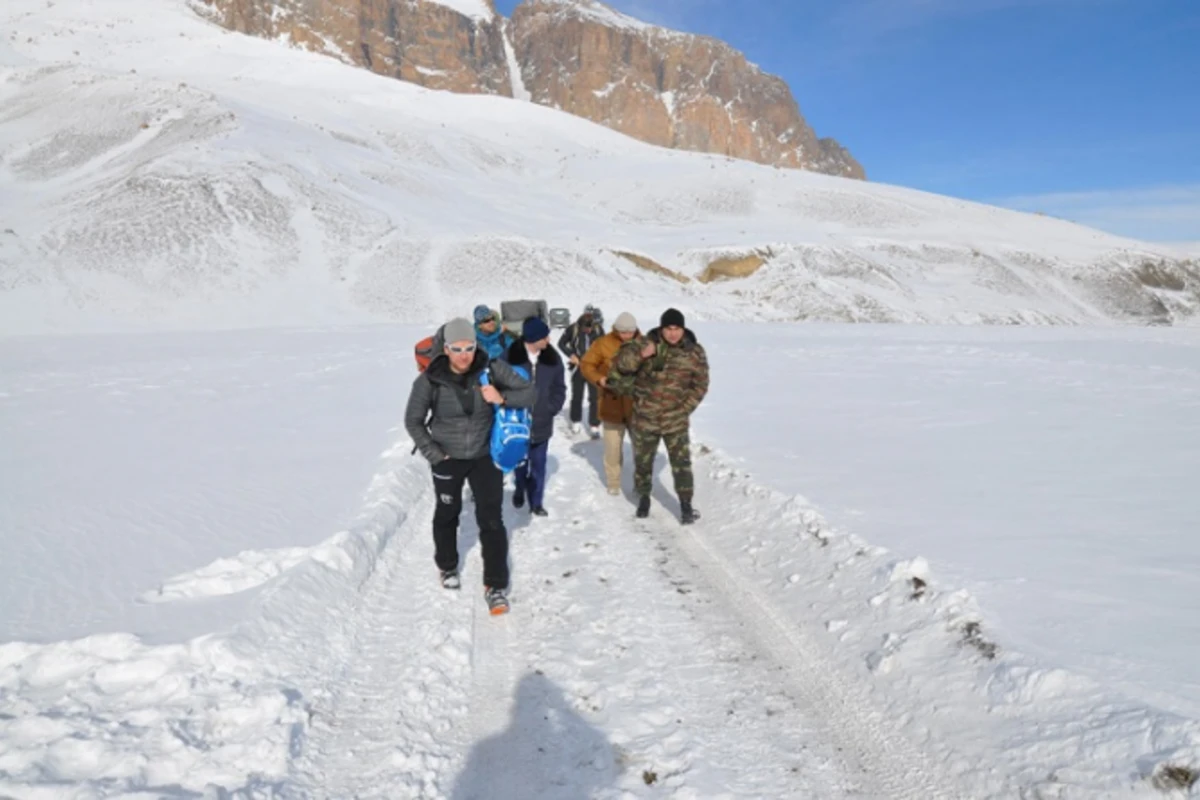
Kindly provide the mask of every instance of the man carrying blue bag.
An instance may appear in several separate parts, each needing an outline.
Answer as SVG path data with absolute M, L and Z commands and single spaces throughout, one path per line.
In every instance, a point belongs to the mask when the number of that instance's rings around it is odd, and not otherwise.
M 550 329 L 544 321 L 535 316 L 524 321 L 521 338 L 512 344 L 506 357 L 509 364 L 531 376 L 536 392 L 536 402 L 534 406 L 527 459 L 515 468 L 514 507 L 521 508 L 528 499 L 531 514 L 543 517 L 549 515 L 543 506 L 546 483 L 546 462 L 549 442 L 554 430 L 554 420 L 566 401 L 565 367 L 563 359 L 550 343 Z
M 474 496 L 483 564 L 485 596 L 493 615 L 508 611 L 508 539 L 503 520 L 503 474 L 491 459 L 491 438 L 494 416 L 492 404 L 514 408 L 532 408 L 537 398 L 533 384 L 503 361 L 491 362 L 477 344 L 474 325 L 461 317 L 448 322 L 444 328 L 444 349 L 413 382 L 405 414 L 405 427 L 423 456 L 430 462 L 437 502 L 433 520 L 435 559 L 444 588 L 456 589 L 461 586 L 457 533 L 462 506 L 462 487 L 468 482 Z M 480 377 L 488 370 L 492 374 L 486 386 Z

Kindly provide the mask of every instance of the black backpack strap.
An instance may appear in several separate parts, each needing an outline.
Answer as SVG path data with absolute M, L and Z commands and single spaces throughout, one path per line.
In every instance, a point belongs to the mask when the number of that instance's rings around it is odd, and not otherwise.
M 431 398 L 429 411 L 426 418 L 425 424 L 428 426 L 432 420 L 434 410 L 437 407 L 440 389 L 440 384 L 431 380 Z M 411 454 L 416 454 L 419 448 L 414 444 Z
M 436 382 L 431 382 L 432 386 L 429 414 L 427 418 L 427 424 L 432 421 L 435 409 L 437 408 L 440 391 L 440 384 Z

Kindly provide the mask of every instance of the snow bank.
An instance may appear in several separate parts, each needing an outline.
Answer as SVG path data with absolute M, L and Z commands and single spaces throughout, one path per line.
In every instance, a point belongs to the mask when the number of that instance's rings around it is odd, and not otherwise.
M 262 789 L 287 775 L 290 739 L 306 717 L 282 676 L 265 675 L 259 662 L 236 655 L 225 640 L 205 636 L 182 645 L 148 646 L 128 634 L 113 634 L 46 645 L 0 643 L 0 699 L 6 712 L 0 716 L 0 792 L 22 797 L 49 797 L 71 785 L 77 797 L 103 797 L 115 792 L 169 791 L 176 786 L 202 792 L 208 784 L 245 790 Z
M 910 740 L 926 743 L 943 770 L 958 778 L 967 796 L 1065 798 L 1154 796 L 1150 780 L 1165 764 L 1200 765 L 1200 720 L 1161 711 L 1085 677 L 1016 652 L 998 638 L 971 593 L 944 584 L 923 558 L 902 558 L 833 527 L 802 498 L 765 488 L 725 453 L 700 443 L 697 467 L 707 475 L 696 487 L 705 512 L 700 538 L 711 538 L 715 556 L 747 579 L 745 594 L 788 615 L 809 656 L 834 674 L 859 676 L 870 688 L 876 707 L 890 718 L 902 720 Z
M 53 785 L 70 784 L 92 796 L 165 789 L 252 795 L 277 791 L 298 758 L 313 714 L 314 688 L 335 671 L 334 659 L 345 651 L 338 640 L 340 629 L 328 620 L 355 615 L 359 589 L 375 569 L 379 554 L 407 517 L 406 501 L 428 482 L 427 472 L 410 457 L 408 440 L 387 452 L 355 523 L 316 547 L 288 552 L 275 584 L 259 599 L 254 614 L 227 634 L 201 636 L 184 644 L 150 646 L 129 634 L 103 635 L 43 645 L 15 642 L 0 644 L 0 704 L 8 710 L 0 718 L 0 789 L 31 797 Z M 213 592 L 212 567 L 193 577 L 169 581 L 155 600 L 189 599 Z M 224 591 L 248 588 L 264 576 L 232 586 L 228 577 L 217 585 Z

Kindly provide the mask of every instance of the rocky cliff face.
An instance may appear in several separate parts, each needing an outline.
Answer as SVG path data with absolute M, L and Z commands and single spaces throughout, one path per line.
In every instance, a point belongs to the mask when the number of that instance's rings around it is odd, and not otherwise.
M 627 17 L 594 0 L 523 0 L 507 27 L 490 0 L 206 0 L 224 26 L 253 35 L 286 39 L 310 49 L 331 54 L 379 73 L 436 89 L 512 96 L 527 93 L 532 101 L 575 114 L 655 145 L 720 154 L 761 163 L 865 179 L 863 167 L 833 139 L 819 139 L 805 121 L 786 83 L 749 63 L 743 55 L 719 40 L 666 30 Z
M 669 147 L 722 154 L 763 163 L 859 178 L 865 177 L 862 167 L 832 139 L 819 140 L 804 120 L 786 83 L 749 63 L 743 55 L 719 40 L 654 27 L 617 13 L 593 0 L 526 0 L 515 10 L 512 21 L 513 43 L 524 81 L 534 100 L 592 120 L 648 142 Z
M 464 93 L 486 93 L 511 96 L 511 82 L 505 54 L 503 19 L 495 13 L 493 0 L 472 0 L 484 13 L 468 16 L 449 6 L 425 0 L 203 0 L 213 9 L 218 22 L 232 30 L 267 38 L 283 38 L 310 50 L 326 53 L 375 72 L 431 88 Z

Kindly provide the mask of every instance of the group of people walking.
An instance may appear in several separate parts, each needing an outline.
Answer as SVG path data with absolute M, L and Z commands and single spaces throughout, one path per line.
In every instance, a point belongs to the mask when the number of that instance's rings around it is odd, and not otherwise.
M 567 402 L 566 373 L 570 367 L 572 388 L 571 429 L 579 430 L 587 397 L 589 434 L 596 439 L 602 428 L 604 477 L 609 495 L 620 495 L 625 434 L 629 433 L 634 455 L 634 489 L 637 518 L 649 516 L 654 460 L 660 441 L 665 442 L 683 525 L 697 520 L 690 455 L 689 419 L 707 393 L 710 376 L 705 352 L 679 310 L 669 309 L 661 315 L 658 326 L 643 335 L 633 315 L 623 311 L 606 334 L 600 312 L 591 306 L 559 338 L 560 354 L 550 342 L 550 327 L 537 316 L 524 320 L 520 338 L 503 331 L 498 314 L 484 305 L 474 309 L 474 323 L 459 317 L 442 326 L 442 349 L 414 381 L 405 413 L 406 427 L 420 453 L 430 462 L 437 502 L 433 523 L 435 558 L 443 587 L 461 588 L 457 534 L 464 483 L 473 493 L 484 571 L 485 596 L 493 614 L 508 611 L 508 539 L 503 517 L 504 475 L 489 456 L 494 405 L 532 409 L 529 455 L 514 471 L 513 506 L 545 518 L 546 459 L 555 419 Z

